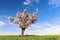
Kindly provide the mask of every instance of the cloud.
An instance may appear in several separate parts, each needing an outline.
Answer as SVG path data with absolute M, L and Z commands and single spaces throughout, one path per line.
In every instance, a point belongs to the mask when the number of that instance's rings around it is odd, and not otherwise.
M 32 5 L 34 3 L 40 3 L 40 0 L 26 0 L 26 1 L 22 3 L 25 5 L 30 5 L 31 4 Z
M 3 15 L 1 16 L 0 17 L 0 25 L 7 25 L 12 23 L 9 23 L 8 16 L 7 15 Z
M 23 2 L 24 5 L 28 5 L 32 3 L 31 2 L 30 0 L 25 0 L 27 1 Z
M 3 21 L 0 21 L 0 26 L 3 26 L 7 24 Z
M 31 31 L 28 30 L 27 32 L 27 29 L 25 34 L 27 34 L 38 35 L 43 34 L 41 35 L 45 34 L 43 35 L 50 34 L 60 34 L 60 25 L 56 24 L 52 23 L 54 24 L 48 23 L 44 23 L 37 25 L 38 24 L 32 25 L 31 29 L 32 28 L 31 30 L 30 28 Z M 33 29 L 33 30 L 32 31 L 32 29 Z M 34 29 L 35 29 L 35 30 L 34 31 Z
M 35 0 L 35 2 L 39 2 L 39 0 Z
M 4 15 L 0 16 L 0 18 L 8 18 L 8 16 L 7 15 Z
M 40 25 L 42 26 L 53 26 L 49 23 L 44 23 L 42 24 Z
M 48 23 L 41 23 L 37 24 L 31 24 L 31 26 L 29 27 L 27 27 L 33 31 L 34 29 L 34 31 L 39 30 L 43 30 L 49 28 L 53 27 L 52 26 L 52 24 Z
M 49 0 L 49 5 L 51 5 L 55 7 L 56 7 L 60 6 L 60 0 Z
M 2 20 L 6 21 L 8 18 L 8 16 L 6 15 L 2 15 L 1 17 L 0 15 L 0 20 Z
M 60 27 L 53 27 L 49 28 L 42 30 L 31 31 L 30 33 L 33 34 L 60 34 Z

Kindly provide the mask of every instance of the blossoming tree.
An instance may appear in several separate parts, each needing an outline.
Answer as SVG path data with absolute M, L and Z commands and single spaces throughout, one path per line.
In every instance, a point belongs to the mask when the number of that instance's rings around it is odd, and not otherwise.
M 16 15 L 16 18 L 14 18 L 11 16 L 9 16 L 9 18 L 10 22 L 14 22 L 14 23 L 18 24 L 18 25 L 21 29 L 22 30 L 21 33 L 22 38 L 24 36 L 24 32 L 27 27 L 28 27 L 37 20 L 37 14 L 38 12 L 37 11 L 33 12 L 33 14 L 32 15 L 28 14 L 27 10 L 28 12 L 28 8 L 27 8 L 25 9 L 24 9 L 23 13 L 22 13 L 18 11 Z

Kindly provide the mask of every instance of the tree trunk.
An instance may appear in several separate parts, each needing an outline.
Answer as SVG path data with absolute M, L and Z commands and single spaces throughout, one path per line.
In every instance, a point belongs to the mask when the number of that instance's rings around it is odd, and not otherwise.
M 24 34 L 25 28 L 22 28 L 21 37 L 24 37 Z

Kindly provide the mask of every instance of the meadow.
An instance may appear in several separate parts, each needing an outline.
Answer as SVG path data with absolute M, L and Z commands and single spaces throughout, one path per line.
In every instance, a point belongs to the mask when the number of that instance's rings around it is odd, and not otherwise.
M 0 36 L 0 40 L 60 40 L 60 35 L 42 35 L 44 36 L 36 35 L 26 35 L 23 37 L 22 37 L 18 35 L 11 35 L 7 36 Z

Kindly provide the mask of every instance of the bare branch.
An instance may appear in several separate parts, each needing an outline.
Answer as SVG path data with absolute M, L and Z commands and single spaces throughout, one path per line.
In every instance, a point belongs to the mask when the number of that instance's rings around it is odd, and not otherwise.
M 15 17 L 14 19 L 14 23 L 18 24 L 18 21 Z
M 27 15 L 28 9 L 30 8 L 27 8 L 29 7 L 25 8 L 23 13 L 26 15 Z
M 13 22 L 15 20 L 11 17 L 13 16 L 9 16 L 8 18 L 10 22 Z
M 21 14 L 22 15 L 19 10 L 16 15 L 18 18 L 21 18 Z
M 31 21 L 29 19 L 25 24 L 26 28 L 27 26 L 28 28 L 31 23 Z

